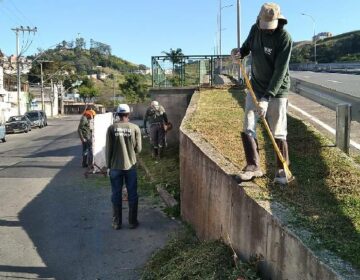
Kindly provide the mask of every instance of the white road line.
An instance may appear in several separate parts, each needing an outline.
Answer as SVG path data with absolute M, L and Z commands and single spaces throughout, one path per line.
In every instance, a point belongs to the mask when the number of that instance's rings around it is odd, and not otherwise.
M 308 113 L 296 106 L 290 103 L 289 102 L 289 107 L 294 108 L 292 109 L 296 110 L 305 116 L 309 118 L 314 122 L 321 126 L 328 131 L 334 135 L 336 135 L 336 130 Z M 352 140 L 350 140 L 350 145 L 351 145 L 357 149 L 360 150 L 360 144 Z
M 343 83 L 341 81 L 331 80 L 326 80 L 329 82 L 338 83 Z

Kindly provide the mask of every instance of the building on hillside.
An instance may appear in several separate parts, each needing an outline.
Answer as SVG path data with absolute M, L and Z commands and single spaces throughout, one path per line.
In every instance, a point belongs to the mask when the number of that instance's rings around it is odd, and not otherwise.
M 56 116 L 58 115 L 59 107 L 59 87 L 53 84 L 49 86 L 44 86 L 43 90 L 44 100 L 44 107 L 45 105 L 44 111 L 46 112 L 47 116 Z M 31 85 L 29 88 L 29 105 L 28 103 L 29 110 L 42 110 L 42 105 L 41 86 L 39 85 Z
M 317 34 L 318 35 L 313 36 L 313 41 L 315 41 L 316 39 L 316 41 L 331 37 L 333 36 L 331 32 L 321 32 Z

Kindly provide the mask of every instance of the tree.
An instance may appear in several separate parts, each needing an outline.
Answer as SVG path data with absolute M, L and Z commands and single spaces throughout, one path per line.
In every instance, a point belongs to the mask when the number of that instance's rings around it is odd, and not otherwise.
M 148 87 L 144 78 L 142 75 L 134 74 L 128 74 L 126 75 L 125 76 L 125 82 L 119 85 L 120 88 L 128 103 L 137 103 L 145 101 L 148 91 Z
M 99 94 L 98 90 L 94 87 L 92 86 L 90 87 L 85 85 L 81 85 L 79 88 L 79 95 L 82 100 L 86 103 L 87 103 L 94 100 L 94 98 L 98 96 Z
M 168 56 L 170 61 L 172 62 L 173 66 L 173 70 L 175 69 L 175 65 L 180 63 L 181 62 L 184 55 L 181 48 L 176 48 L 178 49 L 174 50 L 171 48 L 170 47 L 170 52 L 164 52 L 166 51 L 161 52 L 167 55 L 165 56 Z

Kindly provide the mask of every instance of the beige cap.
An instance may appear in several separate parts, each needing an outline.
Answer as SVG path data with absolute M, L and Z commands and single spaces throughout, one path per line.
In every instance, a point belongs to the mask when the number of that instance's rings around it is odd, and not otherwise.
M 259 21 L 260 29 L 276 29 L 278 25 L 278 20 L 282 20 L 285 21 L 285 25 L 287 22 L 286 18 L 282 15 L 281 14 L 279 5 L 275 3 L 265 3 L 261 8 L 260 12 L 258 16 Z

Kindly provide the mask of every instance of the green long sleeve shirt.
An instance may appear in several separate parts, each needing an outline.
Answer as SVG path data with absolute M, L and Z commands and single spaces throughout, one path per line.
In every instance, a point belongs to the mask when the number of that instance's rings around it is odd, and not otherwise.
M 78 132 L 79 136 L 82 141 L 86 140 L 87 141 L 91 140 L 91 134 L 90 123 L 88 119 L 84 116 L 82 116 L 80 120 L 80 122 L 78 128 Z
M 107 168 L 113 169 L 128 170 L 134 165 L 136 164 L 136 154 L 141 152 L 142 148 L 142 144 L 141 133 L 140 128 L 136 125 L 132 123 L 128 122 L 119 122 L 110 126 L 107 131 L 106 142 L 106 152 L 105 150 Z
M 254 90 L 258 98 L 265 97 L 286 97 L 290 86 L 289 64 L 292 47 L 292 40 L 289 34 L 285 29 L 281 28 L 276 29 L 272 34 L 262 30 L 255 23 L 252 27 L 248 36 L 241 48 L 241 54 L 243 57 L 247 55 L 251 52 L 252 56 L 251 73 L 251 82 Z

